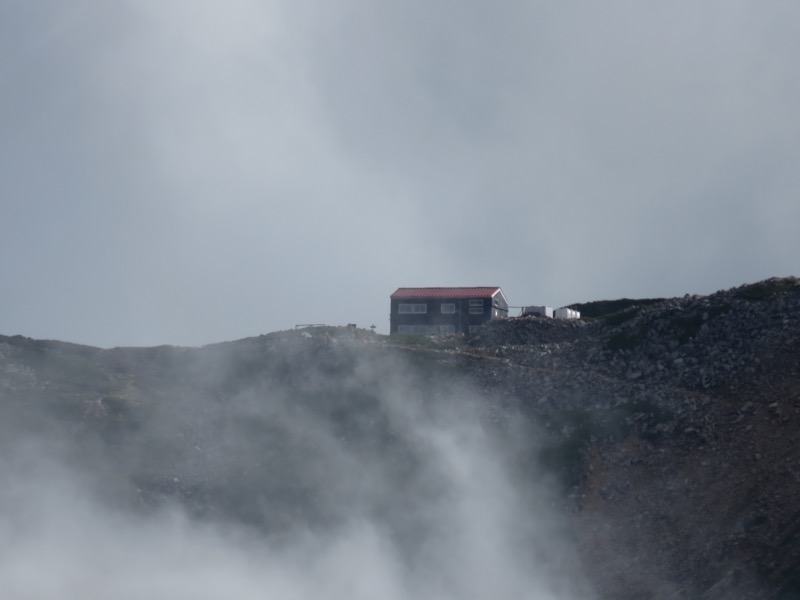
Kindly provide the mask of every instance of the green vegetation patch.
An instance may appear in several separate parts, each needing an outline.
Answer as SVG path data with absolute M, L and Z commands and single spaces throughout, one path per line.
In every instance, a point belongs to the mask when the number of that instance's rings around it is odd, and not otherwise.
M 711 319 L 715 318 L 727 313 L 732 309 L 732 305 L 728 303 L 718 304 L 719 305 L 710 306 L 706 311 Z
M 573 304 L 568 307 L 580 311 L 582 318 L 594 319 L 601 318 L 607 318 L 626 313 L 632 309 L 640 309 L 644 307 L 663 302 L 664 298 L 636 299 L 623 298 L 615 300 L 605 300 Z M 640 310 L 635 310 L 633 314 L 637 314 Z
M 401 345 L 411 345 L 431 347 L 437 345 L 437 340 L 435 340 L 433 336 L 426 335 L 404 334 L 392 334 L 389 339 L 390 343 Z
M 554 434 L 550 443 L 540 449 L 538 459 L 541 466 L 557 474 L 566 489 L 579 485 L 584 474 L 584 460 L 585 452 L 592 441 L 609 439 L 622 440 L 631 433 L 633 415 L 643 413 L 649 416 L 650 425 L 667 422 L 674 418 L 673 413 L 648 402 L 630 402 L 611 408 L 598 408 L 586 410 L 566 410 L 557 412 L 549 416 L 545 428 Z M 651 441 L 658 441 L 654 438 L 647 438 Z
M 621 331 L 609 337 L 608 346 L 612 351 L 631 350 L 643 344 L 646 339 L 647 327 L 641 326 L 633 330 Z
M 761 300 L 770 298 L 780 294 L 800 290 L 800 280 L 793 278 L 775 279 L 771 279 L 754 284 L 746 286 L 736 292 L 736 297 L 746 300 Z
M 407 346 L 417 346 L 422 348 L 441 349 L 454 349 L 464 344 L 465 338 L 461 335 L 429 335 L 407 334 L 393 334 L 387 338 L 390 345 Z
M 597 318 L 608 325 L 617 326 L 623 324 L 632 319 L 641 313 L 641 307 L 632 307 Z
M 691 316 L 683 316 L 675 317 L 670 321 L 670 325 L 677 329 L 677 340 L 682 344 L 687 342 L 695 336 L 700 330 L 704 321 L 702 315 L 693 315 Z

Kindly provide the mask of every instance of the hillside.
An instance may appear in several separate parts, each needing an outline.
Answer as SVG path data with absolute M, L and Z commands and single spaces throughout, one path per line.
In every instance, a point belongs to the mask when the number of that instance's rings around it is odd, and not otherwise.
M 800 281 L 777 278 L 705 296 L 596 302 L 579 305 L 588 318 L 574 322 L 525 317 L 495 322 L 468 339 L 390 338 L 351 328 L 318 328 L 276 333 L 197 348 L 99 348 L 0 335 L 0 475 L 9 482 L 24 481 L 31 495 L 0 494 L 0 529 L 11 527 L 31 498 L 61 497 L 50 476 L 31 479 L 31 473 L 64 472 L 90 503 L 146 519 L 174 508 L 194 523 L 244 530 L 275 547 L 295 547 L 310 535 L 323 547 L 341 548 L 364 523 L 377 539 L 378 572 L 406 573 L 385 589 L 423 597 L 508 597 L 535 589 L 554 598 L 800 598 L 800 449 L 794 439 L 800 423 Z

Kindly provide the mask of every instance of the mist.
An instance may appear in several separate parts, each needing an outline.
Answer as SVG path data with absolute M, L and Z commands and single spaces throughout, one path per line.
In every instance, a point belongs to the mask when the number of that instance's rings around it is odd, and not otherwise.
M 705 293 L 796 271 L 800 143 L 797 24 L 800 6 L 791 2 L 676 2 L 657 7 L 623 0 L 596 2 L 426 3 L 348 0 L 335 4 L 298 0 L 137 1 L 43 0 L 0 5 L 0 120 L 0 218 L 5 226 L 0 274 L 6 285 L 0 332 L 103 346 L 213 343 L 310 323 L 373 325 L 388 333 L 388 296 L 399 286 L 500 285 L 513 305 L 555 305 L 625 297 L 670 297 Z
M 524 598 L 552 600 L 592 598 L 557 498 L 555 482 L 535 466 L 536 427 L 520 418 L 512 403 L 488 397 L 462 376 L 436 377 L 401 357 L 378 356 L 300 337 L 294 344 L 254 342 L 246 352 L 227 345 L 199 350 L 164 349 L 154 362 L 152 352 L 119 349 L 103 355 L 125 375 L 137 374 L 137 390 L 151 389 L 150 396 L 131 394 L 123 405 L 106 400 L 84 403 L 77 420 L 57 413 L 50 402 L 6 394 L 0 478 L 0 594 L 4 598 L 248 598 L 451 599 Z

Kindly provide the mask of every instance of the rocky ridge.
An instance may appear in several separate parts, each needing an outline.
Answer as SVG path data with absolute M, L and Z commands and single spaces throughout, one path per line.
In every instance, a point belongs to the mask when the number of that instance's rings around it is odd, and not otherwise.
M 508 364 L 507 371 L 520 371 L 514 391 L 525 396 L 533 410 L 552 418 L 563 440 L 582 435 L 581 480 L 573 491 L 576 520 L 584 525 L 584 547 L 610 597 L 800 598 L 800 449 L 795 441 L 800 419 L 800 282 L 795 278 L 769 280 L 705 296 L 688 296 L 643 307 L 635 307 L 593 321 L 568 323 L 529 319 L 494 324 L 472 344 Z M 665 581 L 659 596 L 648 596 L 654 581 Z M 499 381 L 490 370 L 485 381 L 492 386 Z M 609 548 L 614 548 L 613 558 L 602 558 Z
M 31 427 L 50 430 L 37 419 L 44 411 L 79 440 L 99 436 L 129 475 L 114 493 L 135 495 L 146 505 L 171 497 L 200 513 L 232 511 L 239 518 L 259 522 L 264 489 L 272 489 L 284 521 L 325 513 L 326 494 L 345 493 L 333 486 L 322 494 L 296 478 L 280 489 L 258 473 L 278 469 L 295 442 L 245 404 L 256 421 L 232 421 L 231 408 L 252 397 L 252 390 L 283 390 L 317 419 L 322 412 L 339 437 L 353 439 L 373 450 L 395 437 L 385 415 L 376 408 L 371 395 L 395 375 L 382 357 L 399 357 L 411 365 L 410 375 L 433 390 L 460 379 L 479 391 L 489 413 L 525 415 L 548 439 L 536 458 L 559 475 L 576 542 L 600 598 L 721 598 L 800 599 L 800 451 L 795 441 L 800 421 L 800 280 L 784 277 L 702 296 L 626 303 L 618 310 L 581 321 L 520 318 L 494 322 L 469 339 L 391 339 L 353 328 L 321 328 L 272 334 L 200 348 L 119 348 L 107 350 L 57 342 L 0 336 L 0 404 L 6 433 Z M 257 431 L 261 472 L 238 462 L 234 468 L 221 458 L 232 451 L 218 441 L 231 430 Z M 146 450 L 125 447 L 140 433 L 144 423 L 171 423 L 151 431 Z M 403 448 L 410 461 L 418 460 L 412 448 Z M 151 461 L 149 447 L 158 452 L 158 464 Z M 297 498 L 313 498 L 307 509 Z M 380 509 L 391 513 L 392 500 Z

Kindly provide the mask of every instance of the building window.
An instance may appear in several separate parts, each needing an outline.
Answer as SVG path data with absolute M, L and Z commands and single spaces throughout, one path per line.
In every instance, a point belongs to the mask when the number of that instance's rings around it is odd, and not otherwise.
M 481 299 L 470 299 L 469 301 L 469 305 L 470 307 L 474 306 L 478 306 L 482 307 L 484 305 L 484 301 Z
M 423 334 L 428 333 L 428 326 L 410 325 L 400 325 L 398 328 L 398 332 L 402 334 Z
M 454 325 L 444 325 L 440 326 L 436 325 L 398 325 L 398 334 L 427 335 L 452 334 L 456 333 Z
M 398 310 L 399 314 L 423 314 L 427 313 L 427 304 L 423 303 L 399 303 Z
M 455 303 L 443 303 L 441 306 L 441 313 L 444 314 L 454 314 L 455 312 Z
M 484 310 L 483 306 L 470 306 L 469 311 L 470 314 L 483 314 Z

